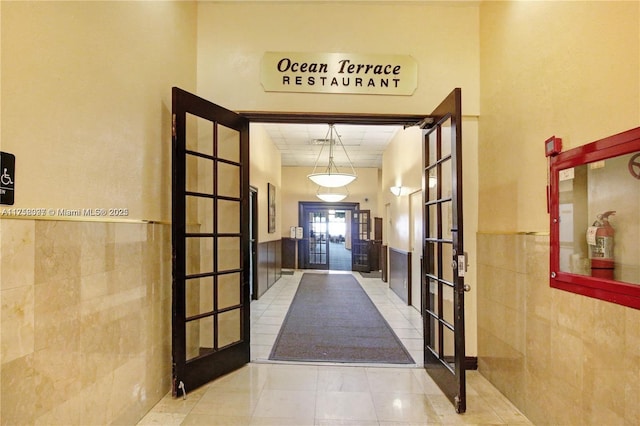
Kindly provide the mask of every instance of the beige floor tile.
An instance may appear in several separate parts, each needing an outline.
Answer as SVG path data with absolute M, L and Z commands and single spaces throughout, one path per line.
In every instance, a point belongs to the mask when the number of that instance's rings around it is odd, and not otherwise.
M 252 326 L 251 359 L 263 362 L 254 362 L 189 393 L 186 400 L 173 398 L 168 394 L 138 424 L 184 425 L 345 426 L 382 426 L 460 424 L 531 424 L 520 412 L 477 371 L 467 372 L 468 412 L 463 415 L 456 414 L 453 406 L 421 366 L 423 361 L 421 342 L 422 324 L 420 314 L 413 308 L 407 306 L 379 280 L 356 277 L 384 315 L 392 320 L 397 335 L 405 341 L 417 367 L 363 366 L 324 363 L 313 365 L 286 363 L 270 363 L 268 359 L 275 337 L 279 331 L 302 274 L 296 270 L 296 275 L 283 277 L 258 301 L 252 302 L 251 322 Z
M 204 392 L 200 392 L 194 396 L 188 394 L 187 399 L 179 398 L 174 398 L 169 394 L 159 401 L 153 409 L 154 412 L 161 413 L 167 413 L 179 415 L 185 415 L 189 413 L 198 401 Z
M 224 387 L 212 387 L 196 404 L 189 414 L 198 413 L 206 414 L 209 413 L 214 413 L 221 416 L 236 417 L 251 417 L 260 397 L 261 389 L 248 390 L 246 391 L 229 389 Z
M 440 419 L 424 394 L 416 394 L 395 392 L 397 393 L 373 393 L 372 395 L 377 416 L 379 421 L 423 422 L 425 424 L 429 422 L 439 422 Z
M 182 426 L 245 426 L 250 424 L 251 418 L 249 417 L 237 417 L 223 416 L 216 413 L 191 413 L 183 420 Z
M 444 424 L 459 425 L 467 424 L 466 420 L 461 415 L 457 414 L 454 407 L 447 397 L 440 392 L 437 394 L 426 395 L 431 406 L 437 414 L 439 421 Z
M 407 350 L 418 350 L 423 348 L 423 340 L 420 338 L 401 338 L 401 340 L 403 344 Z
M 318 368 L 314 366 L 274 364 L 269 371 L 267 381 L 265 385 L 265 389 L 276 390 L 295 390 L 316 391 L 318 379 Z
M 278 334 L 280 330 L 280 326 L 276 325 L 262 324 L 255 324 L 251 329 L 251 333 L 254 334 L 273 334 L 277 335 Z
M 264 316 L 264 313 L 255 324 L 272 325 L 276 325 L 280 326 L 284 320 L 284 316 Z
M 251 338 L 251 343 L 258 345 L 269 345 L 273 346 L 277 337 L 277 334 L 268 334 L 256 333 L 252 333 Z
M 374 407 L 372 398 L 370 392 L 318 392 L 316 402 L 316 419 L 364 420 L 377 420 L 376 412 Z
M 187 414 L 182 414 L 166 412 L 149 412 L 137 425 L 144 426 L 150 426 L 154 425 L 165 426 L 178 426 L 182 424 Z
M 351 420 L 329 419 L 317 419 L 314 426 L 378 426 L 379 422 L 375 420 Z
M 328 367 L 319 369 L 318 376 L 318 384 L 317 389 L 320 393 L 322 391 L 357 392 L 369 392 L 370 388 L 366 372 L 364 368 L 348 367 L 338 367 L 332 368 Z
M 251 363 L 234 372 L 224 376 L 214 381 L 210 384 L 210 388 L 221 388 L 226 390 L 245 391 L 261 391 L 267 381 L 270 365 L 255 363 Z
M 257 345 L 251 344 L 251 360 L 268 360 L 270 354 L 272 349 L 272 345 Z
M 316 391 L 290 390 L 264 389 L 254 413 L 254 417 L 279 418 L 302 419 L 311 420 L 315 418 L 315 407 Z
M 408 320 L 406 318 L 402 318 L 400 319 L 396 319 L 386 320 L 393 329 L 399 328 L 414 329 L 414 325 Z
M 315 420 L 313 419 L 289 418 L 275 417 L 256 417 L 254 416 L 251 420 L 249 424 L 251 426 L 315 426 Z
M 422 334 L 417 329 L 413 328 L 411 329 L 400 329 L 394 330 L 394 331 L 399 338 L 404 339 L 402 338 L 415 339 L 420 339 L 422 345 Z
M 499 417 L 504 423 L 511 425 L 531 425 L 531 423 L 508 399 L 502 395 L 500 396 L 478 396 L 479 400 L 483 400 L 488 408 L 489 406 Z
M 370 387 L 372 392 L 394 392 L 409 393 L 424 394 L 424 388 L 422 384 L 415 376 L 410 368 L 404 369 L 374 368 L 367 368 L 367 374 Z

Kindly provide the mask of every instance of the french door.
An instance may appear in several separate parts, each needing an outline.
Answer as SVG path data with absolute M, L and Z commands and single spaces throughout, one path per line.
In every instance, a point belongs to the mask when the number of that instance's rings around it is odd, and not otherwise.
M 306 268 L 322 270 L 329 269 L 329 251 L 328 226 L 328 210 L 312 210 L 306 212 L 305 218 L 306 222 L 304 228 L 309 233 L 306 237 L 308 242 L 307 260 Z
M 369 272 L 371 269 L 370 260 L 371 238 L 370 240 L 371 224 L 370 210 L 354 210 L 352 217 L 352 271 Z
M 337 212 L 341 213 L 343 217 L 347 217 L 359 208 L 359 203 L 342 203 L 314 202 L 300 201 L 299 206 L 299 224 L 303 229 L 303 242 L 300 246 L 301 254 L 301 268 L 308 269 L 327 270 L 332 269 L 351 270 L 351 260 L 346 261 L 340 253 L 331 250 L 331 242 L 340 242 L 344 249 L 346 237 L 350 237 L 351 223 L 345 223 L 344 230 L 337 231 L 332 225 L 336 219 Z M 338 246 L 333 248 L 338 251 Z
M 172 88 L 173 126 L 172 169 L 172 247 L 173 253 L 172 320 L 173 396 L 182 395 L 222 375 L 238 368 L 250 361 L 249 331 L 250 321 L 249 303 L 250 257 L 249 228 L 249 122 L 244 117 L 180 89 Z
M 423 245 L 424 267 L 422 285 L 424 332 L 424 364 L 427 371 L 455 406 L 457 413 L 465 413 L 466 407 L 464 293 L 465 291 L 464 274 L 467 262 L 463 242 L 462 189 L 461 102 L 461 89 L 455 89 L 436 109 L 432 114 L 434 121 L 423 133 L 424 185 L 423 193 L 424 207 Z

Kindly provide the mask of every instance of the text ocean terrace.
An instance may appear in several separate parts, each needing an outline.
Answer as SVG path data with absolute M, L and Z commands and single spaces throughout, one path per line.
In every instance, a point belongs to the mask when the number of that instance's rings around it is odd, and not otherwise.
M 325 54 L 268 52 L 263 58 L 261 82 L 266 91 L 310 92 L 351 93 L 397 95 L 411 95 L 417 86 L 417 65 L 412 57 L 400 55 L 371 55 L 336 53 L 323 53 Z

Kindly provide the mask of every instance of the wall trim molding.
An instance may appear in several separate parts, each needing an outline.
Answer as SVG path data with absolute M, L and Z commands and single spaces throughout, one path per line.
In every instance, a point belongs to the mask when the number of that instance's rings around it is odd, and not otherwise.
M 388 277 L 390 289 L 400 297 L 407 305 L 411 304 L 410 296 L 411 274 L 411 252 L 409 252 L 391 247 L 388 247 L 388 260 L 389 264 Z
M 534 231 L 477 231 L 476 234 L 479 235 L 517 235 L 546 236 L 550 236 L 550 232 Z
M 477 370 L 478 368 L 478 359 L 477 357 L 473 357 L 467 356 L 466 358 L 465 356 L 464 366 L 465 370 Z

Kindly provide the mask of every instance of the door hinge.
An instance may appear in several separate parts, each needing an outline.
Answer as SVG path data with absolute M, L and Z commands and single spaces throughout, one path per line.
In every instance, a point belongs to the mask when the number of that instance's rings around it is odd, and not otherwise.
M 172 137 L 175 138 L 176 136 L 176 114 L 173 114 L 172 117 Z

